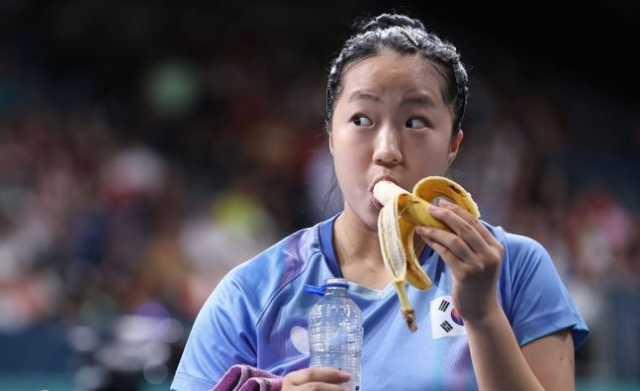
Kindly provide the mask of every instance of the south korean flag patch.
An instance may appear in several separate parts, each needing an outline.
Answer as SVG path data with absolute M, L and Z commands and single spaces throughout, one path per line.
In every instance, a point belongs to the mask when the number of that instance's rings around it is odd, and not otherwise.
M 431 301 L 430 307 L 431 313 L 431 325 L 433 338 L 438 339 L 443 337 L 447 337 L 465 335 L 466 333 L 462 319 L 455 308 L 453 308 L 452 296 L 441 296 Z

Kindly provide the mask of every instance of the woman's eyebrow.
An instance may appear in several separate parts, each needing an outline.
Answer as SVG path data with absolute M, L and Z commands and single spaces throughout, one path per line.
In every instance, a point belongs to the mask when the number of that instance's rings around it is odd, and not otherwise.
M 406 105 L 417 105 L 422 106 L 435 107 L 436 105 L 433 99 L 429 95 L 423 94 L 415 95 L 407 97 L 402 100 L 401 105 L 405 106 Z
M 420 94 L 408 96 L 402 100 L 401 105 L 415 105 L 422 106 L 435 107 L 436 105 L 434 100 L 427 94 L 420 93 Z M 362 90 L 357 90 L 349 96 L 348 102 L 351 102 L 361 100 L 370 101 L 376 103 L 382 102 L 382 98 L 375 94 L 368 91 Z
M 350 102 L 360 100 L 364 100 L 371 101 L 375 103 L 377 103 L 381 102 L 381 98 L 378 96 L 370 92 L 361 90 L 357 90 L 349 97 L 348 102 Z

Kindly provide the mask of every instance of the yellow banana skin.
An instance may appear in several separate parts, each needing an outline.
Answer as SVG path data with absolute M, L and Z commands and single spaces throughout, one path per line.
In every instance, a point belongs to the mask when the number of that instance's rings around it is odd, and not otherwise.
M 385 267 L 392 276 L 394 285 L 400 301 L 403 317 L 410 331 L 417 330 L 414 311 L 408 299 L 405 286 L 406 282 L 421 290 L 428 290 L 431 286 L 431 281 L 420 265 L 414 250 L 414 234 L 416 226 L 427 226 L 452 232 L 450 228 L 430 215 L 428 209 L 434 199 L 440 197 L 444 197 L 463 208 L 476 218 L 480 217 L 477 205 L 468 192 L 454 181 L 438 176 L 429 176 L 421 180 L 415 185 L 412 194 L 392 182 L 386 181 L 378 182 L 374 187 L 373 192 L 376 199 L 385 206 L 381 210 L 378 220 L 378 233 Z

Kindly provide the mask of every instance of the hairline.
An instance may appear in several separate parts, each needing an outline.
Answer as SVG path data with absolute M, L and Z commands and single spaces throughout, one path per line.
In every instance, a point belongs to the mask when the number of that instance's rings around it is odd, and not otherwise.
M 344 66 L 340 73 L 340 82 L 337 87 L 335 96 L 333 98 L 331 110 L 331 122 L 333 121 L 334 117 L 335 106 L 342 95 L 345 74 L 355 66 L 368 59 L 387 54 L 395 54 L 402 57 L 407 56 L 416 56 L 421 58 L 429 65 L 433 67 L 438 77 L 438 82 L 443 101 L 449 112 L 452 118 L 452 135 L 461 129 L 453 129 L 456 127 L 455 110 L 454 104 L 456 98 L 454 97 L 447 103 L 447 84 L 444 72 L 449 70 L 445 65 L 440 63 L 438 57 L 431 57 L 417 50 L 414 53 L 401 51 L 388 44 L 378 43 L 373 52 L 350 62 Z M 327 134 L 332 131 L 331 123 L 326 124 Z M 455 74 L 453 76 L 455 83 Z M 453 74 L 453 69 L 450 70 Z

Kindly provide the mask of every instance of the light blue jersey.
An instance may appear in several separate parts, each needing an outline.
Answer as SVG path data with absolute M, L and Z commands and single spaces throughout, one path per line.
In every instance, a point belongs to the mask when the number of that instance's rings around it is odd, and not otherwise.
M 343 277 L 336 259 L 332 237 L 334 218 L 310 228 L 298 231 L 232 271 L 222 280 L 204 305 L 195 322 L 171 388 L 179 391 L 210 390 L 229 367 L 240 363 L 252 365 L 279 375 L 308 367 L 307 314 L 319 298 L 304 291 L 305 284 L 320 286 L 327 277 Z M 416 311 L 418 330 L 411 334 L 402 318 L 399 301 L 391 284 L 382 290 L 372 289 L 350 282 L 350 294 L 362 310 L 364 321 L 364 343 L 362 355 L 362 389 L 366 391 L 381 390 L 476 390 L 477 386 L 463 323 L 451 301 L 452 278 L 450 271 L 438 255 L 428 248 L 420 255 L 420 261 L 434 285 L 426 293 L 407 285 L 409 298 Z M 548 254 L 541 245 L 529 238 L 506 233 L 503 229 L 487 226 L 505 247 L 503 266 L 499 278 L 499 296 L 501 305 L 521 346 L 539 338 L 571 327 L 576 348 L 585 340 L 588 330 L 562 283 Z

